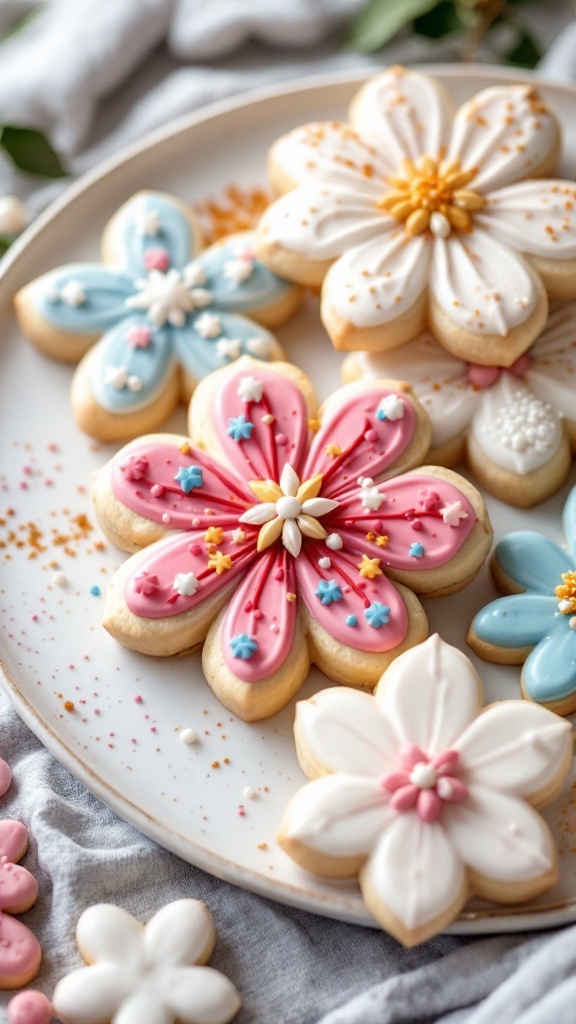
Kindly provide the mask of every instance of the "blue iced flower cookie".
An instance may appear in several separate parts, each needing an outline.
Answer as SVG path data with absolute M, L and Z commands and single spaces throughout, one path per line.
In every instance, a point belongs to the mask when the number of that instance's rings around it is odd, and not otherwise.
M 563 525 L 568 547 L 563 548 L 536 531 L 517 531 L 506 536 L 496 547 L 492 564 L 493 575 L 499 589 L 507 595 L 488 604 L 476 615 L 469 630 L 468 641 L 475 651 L 486 660 L 503 664 L 523 664 L 521 679 L 522 692 L 526 698 L 545 705 L 560 714 L 570 714 L 576 711 L 576 486 L 569 494 L 563 513 Z
M 21 329 L 39 349 L 64 362 L 80 362 L 72 381 L 72 410 L 81 429 L 103 441 L 125 440 L 163 424 L 180 399 L 187 401 L 199 379 L 245 354 L 267 361 L 284 357 L 281 346 L 267 328 L 279 325 L 292 313 L 300 301 L 300 288 L 279 278 L 256 259 L 252 232 L 236 234 L 203 250 L 202 233 L 191 210 L 176 198 L 158 192 L 140 192 L 128 200 L 112 218 L 105 229 L 102 246 L 103 262 L 75 263 L 49 271 L 26 286 L 16 295 L 15 304 Z

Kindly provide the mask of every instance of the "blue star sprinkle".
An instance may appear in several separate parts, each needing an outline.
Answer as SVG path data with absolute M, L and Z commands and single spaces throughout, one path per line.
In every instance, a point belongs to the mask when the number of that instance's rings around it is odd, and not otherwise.
M 370 626 L 377 629 L 382 627 L 384 625 L 388 624 L 391 608 L 375 600 L 369 607 L 365 609 L 364 614 L 367 621 Z
M 242 633 L 230 639 L 230 645 L 234 657 L 239 658 L 245 661 L 250 659 L 258 648 L 258 642 L 246 633 Z
M 174 479 L 179 482 L 183 492 L 187 494 L 193 489 L 202 487 L 203 483 L 203 472 L 201 467 L 192 465 L 188 467 L 180 467 Z
M 339 602 L 342 598 L 342 592 L 339 586 L 334 579 L 329 581 L 321 579 L 318 584 L 318 588 L 315 592 L 315 596 L 320 598 L 322 605 L 329 605 L 334 602 Z
M 254 426 L 252 422 L 246 420 L 245 414 L 242 414 L 235 418 L 228 418 L 227 434 L 232 437 L 235 442 L 239 442 L 244 439 L 250 439 Z
M 422 558 L 425 552 L 425 549 L 423 545 L 417 542 L 410 545 L 409 551 L 409 555 L 416 558 Z
M 346 618 L 345 622 L 347 626 L 352 627 L 358 626 L 357 625 L 357 617 L 354 615 L 348 615 Z

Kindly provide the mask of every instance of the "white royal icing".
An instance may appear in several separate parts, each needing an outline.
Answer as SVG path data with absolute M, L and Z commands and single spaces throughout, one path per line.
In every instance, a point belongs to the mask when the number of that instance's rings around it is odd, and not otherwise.
M 549 259 L 576 259 L 576 186 L 570 182 L 558 180 L 537 180 L 517 183 L 511 186 L 489 194 L 486 205 L 477 216 L 477 223 L 516 250 Z
M 160 1021 L 164 1024 L 228 1024 L 240 1008 L 240 997 L 232 983 L 218 971 L 202 965 L 214 946 L 215 932 L 211 914 L 203 903 L 188 898 L 172 903 L 160 910 L 145 926 L 119 907 L 103 903 L 90 907 L 79 918 L 76 935 L 79 948 L 90 964 L 66 976 L 57 984 L 53 998 L 54 1012 L 69 1024 L 100 1024 L 104 1020 L 122 1020 L 122 1024 L 140 1024 L 144 1021 Z
M 176 327 L 183 327 L 188 314 L 209 304 L 212 300 L 212 295 L 207 290 L 188 286 L 183 274 L 176 269 L 171 269 L 166 273 L 156 270 L 151 270 L 146 278 L 138 279 L 136 283 L 137 293 L 125 300 L 128 309 L 146 310 L 149 318 L 154 327 L 159 328 L 168 323 Z
M 563 303 L 551 312 L 545 329 L 529 351 L 531 362 L 525 377 L 527 385 L 541 400 L 552 404 L 558 415 L 571 421 L 576 421 L 575 397 L 576 393 L 576 302 Z
M 562 436 L 561 424 L 553 408 L 534 396 L 524 385 L 509 374 L 502 374 L 494 386 L 483 393 L 482 402 L 472 422 L 472 434 L 483 452 L 496 464 L 516 474 L 524 474 L 532 472 L 544 465 L 558 449 Z
M 302 751 L 327 774 L 301 789 L 289 804 L 282 833 L 325 856 L 366 858 L 360 882 L 383 905 L 404 928 L 416 929 L 429 926 L 465 898 L 465 867 L 493 881 L 535 883 L 554 868 L 555 856 L 551 836 L 544 822 L 525 801 L 554 786 L 568 770 L 572 741 L 571 725 L 538 705 L 525 701 L 506 701 L 481 711 L 481 683 L 466 655 L 434 636 L 395 659 L 373 695 L 342 687 L 325 690 L 297 706 L 297 735 Z M 450 801 L 450 785 L 445 786 L 441 812 L 435 820 L 423 820 L 413 807 L 396 811 L 390 804 L 391 795 L 383 781 L 398 769 L 401 752 L 416 748 L 430 761 L 444 753 L 456 758 L 455 774 L 467 783 L 457 802 Z M 429 763 L 415 766 L 409 781 L 425 790 L 434 783 Z

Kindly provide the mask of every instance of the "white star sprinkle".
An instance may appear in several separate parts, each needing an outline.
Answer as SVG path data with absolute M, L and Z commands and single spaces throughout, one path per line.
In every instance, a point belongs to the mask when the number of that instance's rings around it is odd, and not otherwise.
M 198 589 L 199 583 L 193 571 L 188 573 L 177 573 L 174 579 L 173 588 L 179 595 L 189 597 L 194 595 Z
M 235 544 L 241 544 L 246 538 L 246 533 L 240 528 L 236 528 L 232 533 L 232 542 Z
M 243 258 L 229 260 L 224 263 L 223 270 L 224 277 L 233 285 L 238 286 L 247 280 L 252 274 L 254 267 L 253 261 Z
M 222 328 L 220 316 L 205 311 L 195 322 L 194 327 L 201 337 L 205 339 L 216 338 L 222 333 Z
M 196 287 L 206 285 L 206 274 L 201 262 L 195 261 L 185 266 L 183 272 L 183 278 L 187 287 Z
M 159 214 L 156 210 L 150 209 L 142 209 L 134 216 L 134 222 L 138 232 L 141 237 L 156 237 L 160 231 L 161 223 Z
M 74 307 L 79 307 L 86 303 L 86 295 L 83 285 L 78 281 L 74 279 L 70 279 L 60 290 L 59 295 L 61 300 L 67 305 Z
M 227 359 L 231 361 L 239 357 L 241 350 L 241 341 L 238 339 L 233 339 L 221 338 L 216 343 L 216 350 L 219 357 L 223 359 Z
M 237 393 L 240 398 L 243 402 L 250 402 L 259 403 L 262 398 L 264 387 L 261 382 L 250 376 L 241 378 Z
M 460 500 L 447 505 L 440 509 L 440 513 L 444 523 L 452 527 L 458 526 L 460 521 L 460 520 L 468 518 L 468 514 L 464 509 Z
M 360 494 L 361 503 L 363 508 L 373 511 L 378 511 L 382 503 L 385 499 L 385 495 L 380 492 L 377 487 L 370 486 L 366 486 L 366 482 L 364 482 Z
M 126 368 L 121 366 L 106 366 L 104 369 L 104 383 L 111 386 L 117 390 L 121 390 L 125 388 L 128 382 L 128 373 Z
M 256 357 L 264 358 L 268 355 L 269 349 L 269 343 L 265 338 L 255 337 L 246 341 L 246 350 Z

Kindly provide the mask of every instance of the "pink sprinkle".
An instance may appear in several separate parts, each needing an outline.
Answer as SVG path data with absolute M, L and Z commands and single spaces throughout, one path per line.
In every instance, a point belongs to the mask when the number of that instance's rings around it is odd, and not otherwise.
M 423 529 L 423 525 L 421 521 L 417 519 L 414 519 L 410 524 L 411 528 L 415 531 L 420 531 Z
M 349 528 L 351 528 L 353 525 L 353 520 L 349 519 L 347 520 L 345 520 L 345 526 Z
M 280 433 L 276 435 L 275 436 L 275 440 L 277 444 L 282 445 L 286 445 L 287 441 L 286 435 Z
M 373 429 L 368 429 L 364 435 L 364 439 L 369 442 L 374 442 L 377 440 L 378 436 L 377 432 Z
M 35 613 L 31 615 L 32 621 L 37 622 L 39 621 L 39 617 L 37 613 Z
M 143 699 L 141 695 L 136 695 L 134 698 L 134 702 L 138 704 L 141 704 L 143 701 Z
M 238 815 L 242 817 L 246 816 L 246 814 L 245 809 L 243 805 L 239 805 L 238 811 Z
M 159 247 L 147 249 L 145 256 L 145 265 L 147 270 L 158 270 L 162 272 L 166 271 L 170 265 L 170 256 L 166 249 Z
M 170 514 L 166 512 L 162 514 L 162 521 L 165 523 L 170 523 L 171 519 Z
M 277 568 L 274 572 L 273 577 L 278 581 L 282 581 L 284 578 L 284 570 L 281 568 Z
M 151 495 L 156 498 L 160 498 L 164 493 L 164 489 L 162 485 L 158 484 L 154 484 L 151 488 Z
M 28 485 L 26 481 L 21 481 L 19 484 L 19 488 L 23 490 L 27 490 L 28 489 Z
M 32 467 L 28 465 L 25 465 L 22 470 L 24 474 L 28 475 L 32 475 L 33 471 Z
M 127 333 L 127 340 L 131 348 L 147 348 L 152 337 L 152 332 L 149 327 L 141 326 L 132 326 Z
M 374 524 L 374 530 L 380 533 L 382 531 L 383 527 L 383 523 L 381 520 L 377 520 Z
M 262 619 L 263 617 L 263 612 L 258 609 L 257 608 L 254 612 L 254 619 L 258 621 Z
M 468 368 L 467 375 L 468 382 L 473 386 L 482 389 L 490 388 L 496 382 L 500 376 L 501 371 L 500 367 L 494 366 L 486 366 L 474 364 L 470 364 Z
M 243 609 L 245 613 L 249 613 L 252 609 L 253 605 L 251 600 L 247 600 L 244 605 L 244 609 Z
M 189 549 L 190 553 L 196 556 L 200 555 L 202 552 L 201 546 L 196 543 L 192 543 L 194 544 L 191 544 Z

